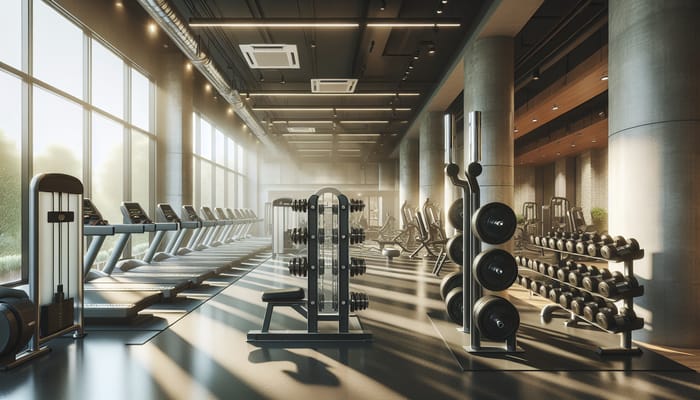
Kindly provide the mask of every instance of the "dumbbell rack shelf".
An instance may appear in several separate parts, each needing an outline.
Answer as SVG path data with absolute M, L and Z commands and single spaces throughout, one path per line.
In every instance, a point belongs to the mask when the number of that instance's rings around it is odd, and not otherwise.
M 590 321 L 557 303 L 552 303 L 543 307 L 541 314 L 543 319 L 559 308 L 570 313 L 570 319 L 564 324 L 568 327 L 575 327 L 581 321 L 612 334 L 620 334 L 620 347 L 598 347 L 598 355 L 638 355 L 642 352 L 640 348 L 633 345 L 632 340 L 632 331 L 640 329 L 644 326 L 644 320 L 638 317 L 636 321 L 623 329 L 615 330 L 605 329 L 594 321 Z M 644 257 L 644 250 L 640 249 L 634 253 L 622 258 L 608 259 L 541 246 L 533 244 L 537 248 L 546 251 L 555 252 L 557 265 L 561 263 L 562 255 L 579 257 L 583 259 L 616 263 L 623 262 L 623 276 L 628 277 L 634 277 L 634 261 Z M 532 269 L 525 269 L 558 283 L 563 286 L 575 288 L 580 291 L 586 292 L 594 296 L 612 301 L 624 301 L 624 308 L 634 311 L 634 298 L 642 296 L 644 292 L 644 286 L 639 286 L 614 297 L 606 297 L 596 292 L 589 291 L 583 288 L 555 278 Z

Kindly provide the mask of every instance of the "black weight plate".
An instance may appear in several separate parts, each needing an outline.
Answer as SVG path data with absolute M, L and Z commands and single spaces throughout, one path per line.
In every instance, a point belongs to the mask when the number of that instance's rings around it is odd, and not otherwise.
M 510 302 L 503 298 L 496 296 L 485 296 L 478 299 L 474 306 L 474 318 L 476 326 L 483 337 L 489 339 L 496 341 L 503 341 L 516 334 L 520 323 L 520 317 L 518 311 Z
M 457 233 L 457 234 L 449 239 L 446 244 L 447 254 L 451 261 L 458 265 L 463 266 L 463 236 L 461 233 Z
M 471 221 L 472 231 L 480 241 L 490 244 L 501 244 L 507 242 L 514 235 L 517 225 L 517 220 L 514 212 L 508 205 L 498 202 L 492 202 L 480 207 L 474 214 Z
M 440 294 L 442 299 L 444 300 L 449 292 L 456 287 L 461 287 L 463 280 L 463 276 L 461 271 L 454 271 L 445 276 L 442 280 L 440 284 Z
M 445 300 L 446 308 L 448 316 L 451 320 L 459 325 L 463 325 L 463 288 L 460 286 L 452 289 L 447 295 Z
M 517 278 L 518 270 L 515 260 L 509 252 L 501 249 L 490 249 L 480 253 L 475 257 L 473 268 L 474 275 L 481 286 L 488 290 L 495 291 L 505 290 L 513 284 Z
M 452 203 L 448 210 L 448 220 L 453 227 L 457 230 L 462 231 L 463 229 L 463 199 L 459 198 Z

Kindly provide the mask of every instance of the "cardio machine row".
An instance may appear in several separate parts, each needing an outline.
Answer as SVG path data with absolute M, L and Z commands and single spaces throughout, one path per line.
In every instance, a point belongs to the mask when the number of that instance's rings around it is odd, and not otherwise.
M 84 258 L 84 306 L 86 320 L 130 320 L 143 310 L 159 302 L 172 300 L 185 291 L 205 285 L 205 281 L 222 274 L 236 274 L 236 268 L 243 259 L 262 249 L 268 243 L 250 237 L 249 231 L 255 223 L 260 221 L 252 210 L 240 209 L 236 210 L 217 208 L 213 211 L 208 207 L 202 207 L 200 216 L 192 205 L 183 205 L 181 217 L 169 204 L 158 204 L 156 208 L 156 220 L 152 220 L 141 206 L 134 202 L 123 202 L 120 208 L 124 219 L 124 224 L 112 224 L 105 220 L 91 199 L 83 199 L 83 235 L 91 240 Z M 155 234 L 142 259 L 119 259 L 133 234 Z M 117 236 L 116 242 L 103 266 L 99 269 L 95 263 L 106 237 Z M 221 246 L 228 243 L 235 243 L 228 246 Z M 165 240 L 169 232 L 170 238 Z

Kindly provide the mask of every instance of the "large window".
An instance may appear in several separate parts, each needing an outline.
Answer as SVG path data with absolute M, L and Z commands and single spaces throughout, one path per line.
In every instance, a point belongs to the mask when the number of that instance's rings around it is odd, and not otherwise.
M 96 40 L 92 40 L 92 104 L 104 110 L 113 115 L 120 117 L 124 117 L 124 63 L 119 57 Z
M 83 110 L 80 105 L 53 93 L 35 86 L 33 94 L 34 103 L 33 112 L 33 165 L 34 173 L 60 172 L 83 179 Z
M 21 133 L 22 126 L 21 115 L 21 80 L 5 73 L 0 70 L 0 184 L 2 188 L 0 192 L 0 237 L 0 282 L 13 281 L 20 279 L 21 257 Z
M 33 69 L 35 77 L 78 98 L 83 98 L 83 74 L 84 66 L 83 45 L 84 33 L 79 27 L 72 23 L 42 1 L 34 1 L 33 41 Z
M 0 212 L 0 283 L 26 278 L 26 270 L 22 272 L 22 245 L 22 215 L 28 212 L 21 202 L 23 187 L 26 191 L 33 174 L 53 172 L 64 173 L 82 179 L 85 189 L 85 196 L 91 198 L 106 218 L 115 223 L 121 222 L 120 203 L 126 200 L 139 201 L 148 212 L 152 210 L 153 197 L 155 140 L 152 119 L 154 101 L 153 81 L 123 56 L 93 36 L 89 29 L 67 18 L 47 2 L 39 0 L 3 0 L 1 6 L 6 20 L 0 27 L 0 182 L 0 201 L 4 208 Z M 132 255 L 141 252 L 148 244 L 148 235 L 135 235 L 131 247 Z M 97 261 L 105 259 L 113 246 L 114 239 L 105 242 Z M 27 65 L 22 65 L 24 49 L 32 49 Z M 29 4 L 33 10 L 31 17 L 22 13 L 23 4 Z M 22 173 L 23 163 L 31 173 Z M 22 143 L 28 143 L 30 147 L 23 150 Z M 25 43 L 30 36 L 33 42 Z
M 3 12 L 3 20 L 0 26 L 0 61 L 21 70 L 22 48 L 22 21 L 21 14 L 22 0 L 3 0 L 1 4 Z
M 246 202 L 244 196 L 247 179 L 245 168 L 245 151 L 243 147 L 235 142 L 231 135 L 213 124 L 199 113 L 194 113 L 193 118 L 194 170 L 194 202 L 197 207 L 206 206 L 228 208 L 240 208 L 245 206 Z

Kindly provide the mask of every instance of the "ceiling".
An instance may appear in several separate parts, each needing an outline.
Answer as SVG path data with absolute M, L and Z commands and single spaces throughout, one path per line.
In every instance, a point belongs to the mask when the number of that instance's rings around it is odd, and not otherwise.
M 190 29 L 221 72 L 242 95 L 278 145 L 289 149 L 291 154 L 304 159 L 346 158 L 365 161 L 384 157 L 391 152 L 464 45 L 469 34 L 489 0 L 215 0 L 204 1 L 186 0 L 171 0 L 170 4 L 176 9 L 182 19 L 190 22 Z M 249 67 L 239 45 L 282 44 L 296 46 L 299 69 L 272 68 L 258 69 Z M 277 22 L 349 22 L 359 26 L 342 28 L 198 27 L 197 22 L 221 23 L 236 22 L 256 23 Z M 311 79 L 358 79 L 353 95 L 311 95 Z M 409 23 L 421 22 L 432 23 L 447 22 L 457 26 L 436 28 L 432 25 L 418 28 L 369 26 L 376 22 Z M 314 130 L 314 132 L 291 133 L 289 128 L 297 131 Z

